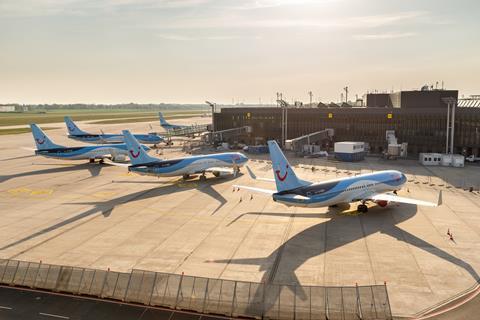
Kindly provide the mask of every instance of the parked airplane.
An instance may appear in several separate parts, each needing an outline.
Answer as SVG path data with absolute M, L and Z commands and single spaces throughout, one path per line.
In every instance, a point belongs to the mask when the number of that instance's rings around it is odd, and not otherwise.
M 440 205 L 442 201 L 442 196 L 440 191 L 437 203 L 433 203 L 424 201 L 397 196 L 397 192 L 407 180 L 404 174 L 398 171 L 393 170 L 379 171 L 374 173 L 358 175 L 354 177 L 348 177 L 316 183 L 305 181 L 298 178 L 284 155 L 275 141 L 268 141 L 269 150 L 275 179 L 258 178 L 258 180 L 270 181 L 276 183 L 277 190 L 271 190 L 245 186 L 234 185 L 234 188 L 238 188 L 260 193 L 271 195 L 273 200 L 284 204 L 288 206 L 315 207 L 334 206 L 338 204 L 361 201 L 357 210 L 360 212 L 368 212 L 368 207 L 364 204 L 369 201 L 375 202 L 380 206 L 384 207 L 390 202 L 405 203 L 435 207 Z M 253 179 L 257 179 L 251 170 L 247 167 L 249 173 Z
M 188 179 L 191 174 L 201 174 L 200 179 L 206 180 L 205 172 L 210 172 L 217 177 L 232 174 L 236 176 L 240 169 L 249 159 L 242 154 L 237 152 L 221 153 L 206 155 L 200 155 L 174 159 L 164 160 L 149 156 L 145 151 L 141 149 L 138 142 L 128 130 L 123 130 L 123 132 L 128 149 L 131 165 L 127 167 L 130 172 L 134 172 L 142 175 L 163 176 L 183 176 L 184 179 Z
M 35 124 L 30 125 L 37 149 L 34 154 L 57 159 L 84 160 L 88 160 L 93 163 L 96 159 L 100 159 L 100 163 L 106 158 L 110 158 L 114 161 L 122 161 L 126 159 L 128 154 L 127 146 L 124 144 L 100 145 L 77 147 L 66 147 L 53 143 L 45 133 Z M 151 149 L 143 145 L 141 147 L 144 152 Z
M 86 132 L 78 128 L 78 127 L 70 117 L 66 116 L 64 119 L 69 133 L 68 137 L 78 141 L 94 143 L 98 144 L 113 143 L 124 143 L 124 138 L 122 134 L 94 134 Z M 135 134 L 136 139 L 142 143 L 155 145 L 159 143 L 164 141 L 164 138 L 155 133 L 149 133 L 147 134 Z
M 184 125 L 177 125 L 168 123 L 163 116 L 162 112 L 159 112 L 160 125 L 166 130 L 178 130 L 188 128 L 192 126 Z

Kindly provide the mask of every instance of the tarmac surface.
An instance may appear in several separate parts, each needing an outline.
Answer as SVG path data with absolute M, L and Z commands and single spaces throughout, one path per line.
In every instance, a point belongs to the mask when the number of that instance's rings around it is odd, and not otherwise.
M 0 319 L 5 320 L 36 320 L 40 319 L 49 320 L 62 319 L 66 320 L 95 319 L 128 320 L 220 320 L 229 318 L 216 316 L 206 316 L 197 314 L 164 309 L 154 308 L 111 301 L 59 294 L 54 294 L 46 292 L 0 286 Z
M 393 204 L 383 208 L 371 204 L 368 214 L 356 214 L 356 203 L 349 208 L 290 208 L 274 202 L 267 197 L 242 191 L 233 191 L 232 184 L 242 184 L 274 189 L 269 182 L 253 181 L 245 173 L 236 178 L 210 178 L 204 183 L 195 178 L 185 182 L 177 178 L 144 177 L 127 173 L 126 168 L 75 161 L 67 161 L 35 157 L 22 147 L 35 148 L 30 134 L 0 136 L 0 257 L 38 262 L 124 271 L 129 271 L 133 268 L 216 278 L 273 283 L 332 286 L 381 284 L 386 280 L 393 315 L 413 315 L 473 286 L 480 270 L 480 194 L 453 187 L 480 183 L 480 170 L 476 165 L 463 168 L 423 167 L 413 160 L 384 161 L 373 157 L 358 163 L 342 163 L 318 159 L 290 158 L 297 174 L 304 179 L 317 181 L 386 169 L 398 169 L 407 174 L 409 181 L 399 195 L 436 202 L 439 190 L 443 190 L 443 206 L 435 208 Z M 147 123 L 104 125 L 89 125 L 82 122 L 81 129 L 116 133 L 125 127 L 139 133 L 150 131 Z M 260 177 L 272 177 L 271 167 L 264 156 L 251 156 L 250 167 Z M 64 145 L 84 145 L 66 138 L 65 129 L 47 131 L 55 142 Z M 170 158 L 184 155 L 177 139 L 175 145 L 160 152 L 159 157 Z M 189 120 L 198 124 L 211 121 L 200 117 Z M 188 123 L 189 119 L 180 119 L 172 123 Z M 160 130 L 157 122 L 153 123 L 154 129 Z M 447 230 L 453 234 L 453 241 L 447 234 Z

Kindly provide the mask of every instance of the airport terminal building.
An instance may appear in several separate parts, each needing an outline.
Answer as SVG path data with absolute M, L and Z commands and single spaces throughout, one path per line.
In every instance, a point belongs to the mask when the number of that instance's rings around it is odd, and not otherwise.
M 408 153 L 413 156 L 423 152 L 445 152 L 447 124 L 447 104 L 443 98 L 458 98 L 458 90 L 430 90 L 426 91 L 405 91 L 388 94 L 366 94 L 366 107 L 352 107 L 344 103 L 340 106 L 320 104 L 316 107 L 302 108 L 286 107 L 286 140 L 330 128 L 334 129 L 334 141 L 363 141 L 369 144 L 370 153 L 382 153 L 387 146 L 386 130 L 395 130 L 395 134 L 399 141 L 408 143 Z M 270 139 L 282 140 L 282 120 L 285 116 L 280 107 L 241 107 L 237 108 L 224 108 L 213 117 L 215 131 L 223 130 L 245 126 L 250 126 L 251 130 L 235 136 L 229 136 L 226 140 L 230 143 L 263 144 Z M 465 99 L 458 101 L 454 117 L 454 153 L 474 154 L 479 155 L 480 149 L 480 99 Z M 322 144 L 328 148 L 332 147 L 332 141 L 326 141 Z

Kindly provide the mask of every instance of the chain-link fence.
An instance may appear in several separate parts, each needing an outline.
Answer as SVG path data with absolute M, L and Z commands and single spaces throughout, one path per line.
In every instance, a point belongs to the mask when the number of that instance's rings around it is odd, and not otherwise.
M 339 287 L 329 287 L 269 284 L 206 278 L 139 270 L 128 273 L 38 263 L 13 260 L 0 260 L 0 283 L 76 294 L 80 294 L 163 307 L 238 317 L 277 319 L 392 319 L 386 285 Z

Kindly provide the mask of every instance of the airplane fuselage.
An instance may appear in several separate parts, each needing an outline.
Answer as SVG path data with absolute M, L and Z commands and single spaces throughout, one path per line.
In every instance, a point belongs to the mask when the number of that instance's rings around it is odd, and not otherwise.
M 289 206 L 312 207 L 321 207 L 334 205 L 342 203 L 348 203 L 365 199 L 374 194 L 400 190 L 407 180 L 404 174 L 398 171 L 392 170 L 388 170 L 368 174 L 364 174 L 352 177 L 311 184 L 300 187 L 290 190 L 279 192 L 273 194 L 273 200 Z
M 237 166 L 240 167 L 244 165 L 248 159 L 240 153 L 233 153 L 226 153 L 206 155 L 202 155 L 175 159 L 165 160 L 160 160 L 149 163 L 136 165 L 132 165 L 128 167 L 129 171 L 137 173 L 141 175 L 162 176 L 168 177 L 173 176 L 178 176 L 202 173 L 211 168 L 233 168 Z
M 82 160 L 91 159 L 102 159 L 110 156 L 114 158 L 121 157 L 123 158 L 128 157 L 127 149 L 125 145 L 119 145 L 86 146 L 84 147 L 69 147 L 55 148 L 44 150 L 35 150 L 35 154 L 46 157 L 58 159 Z
M 105 144 L 107 143 L 112 144 L 119 143 L 124 143 L 124 139 L 123 135 L 119 134 L 79 134 L 75 135 L 68 135 L 68 138 L 79 141 L 84 142 L 99 144 Z M 163 138 L 157 135 L 153 134 L 134 134 L 135 138 L 141 143 L 146 144 L 155 144 L 163 142 Z

